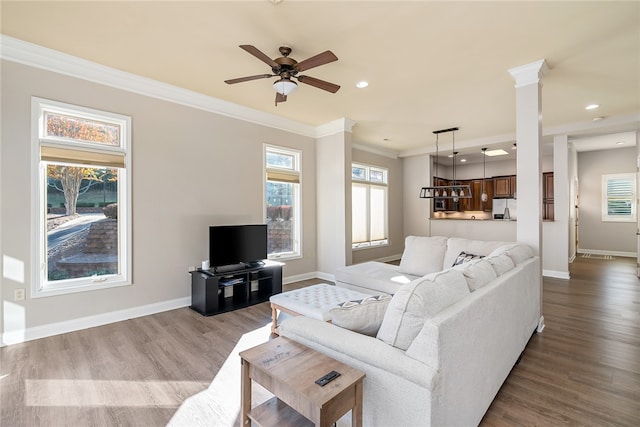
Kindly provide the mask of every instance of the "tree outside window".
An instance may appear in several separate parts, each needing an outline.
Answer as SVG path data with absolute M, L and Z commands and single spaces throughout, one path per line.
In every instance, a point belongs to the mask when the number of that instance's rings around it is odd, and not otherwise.
M 287 149 L 281 147 L 265 146 L 265 212 L 268 235 L 268 259 L 280 259 L 301 256 L 300 243 L 301 216 L 300 211 L 300 152 L 295 150 Z
M 36 229 L 39 235 L 34 248 L 34 266 L 33 297 L 39 297 L 130 284 L 131 251 L 130 238 L 130 184 L 128 178 L 130 167 L 130 118 L 119 115 L 34 97 L 32 101 L 35 153 L 34 161 L 38 175 L 34 182 L 34 192 L 37 196 Z

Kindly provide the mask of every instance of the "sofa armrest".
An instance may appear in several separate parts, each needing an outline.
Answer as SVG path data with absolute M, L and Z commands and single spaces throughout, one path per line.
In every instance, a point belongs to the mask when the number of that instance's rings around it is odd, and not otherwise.
M 435 369 L 421 362 L 406 356 L 404 351 L 389 345 L 375 338 L 357 333 L 319 320 L 301 316 L 297 316 L 285 320 L 279 327 L 280 334 L 316 350 L 349 364 L 349 359 L 394 374 L 429 390 L 433 390 L 436 383 L 438 373 Z

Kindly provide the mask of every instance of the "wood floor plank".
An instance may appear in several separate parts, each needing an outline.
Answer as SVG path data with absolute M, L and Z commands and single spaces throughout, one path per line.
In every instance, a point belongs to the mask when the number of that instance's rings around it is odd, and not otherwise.
M 271 314 L 269 303 L 264 304 L 207 318 L 186 308 L 0 348 L 0 426 L 166 426 L 179 411 L 189 426 L 239 426 L 239 376 L 237 348 L 249 338 L 267 341 Z M 635 275 L 635 260 L 626 258 L 607 260 L 579 258 L 571 266 L 571 280 L 544 278 L 543 304 L 546 326 L 544 333 L 533 335 L 519 364 L 514 367 L 482 421 L 481 426 L 640 426 L 640 281 Z M 286 285 L 285 290 L 296 289 L 323 281 L 315 279 Z

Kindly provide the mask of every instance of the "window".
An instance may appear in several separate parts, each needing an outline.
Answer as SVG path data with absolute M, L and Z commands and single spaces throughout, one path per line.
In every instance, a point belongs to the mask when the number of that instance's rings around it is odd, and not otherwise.
M 265 145 L 265 214 L 268 233 L 268 259 L 275 259 L 292 258 L 301 256 L 301 206 L 300 199 L 301 153 L 294 150 Z
M 36 208 L 32 215 L 34 227 L 33 297 L 38 297 L 128 285 L 131 277 L 130 200 L 130 118 L 120 115 L 33 97 L 32 102 L 32 115 L 34 195 L 37 199 L 33 204 Z
M 602 221 L 613 222 L 636 222 L 636 209 L 635 205 L 636 195 L 636 177 L 634 173 L 628 174 L 610 174 L 602 176 Z
M 364 248 L 388 244 L 388 172 L 385 168 L 363 165 L 353 163 L 352 168 L 352 248 Z

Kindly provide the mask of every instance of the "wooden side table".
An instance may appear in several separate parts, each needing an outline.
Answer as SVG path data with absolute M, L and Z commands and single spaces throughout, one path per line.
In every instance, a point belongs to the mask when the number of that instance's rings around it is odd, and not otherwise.
M 242 426 L 249 426 L 251 421 L 260 426 L 310 426 L 329 427 L 350 410 L 352 411 L 352 427 L 362 427 L 362 398 L 364 373 L 285 337 L 279 337 L 265 343 L 241 352 L 242 371 L 241 398 Z M 251 409 L 252 379 L 275 395 L 275 397 L 256 407 Z M 338 372 L 342 375 L 322 387 L 314 381 L 333 370 Z

